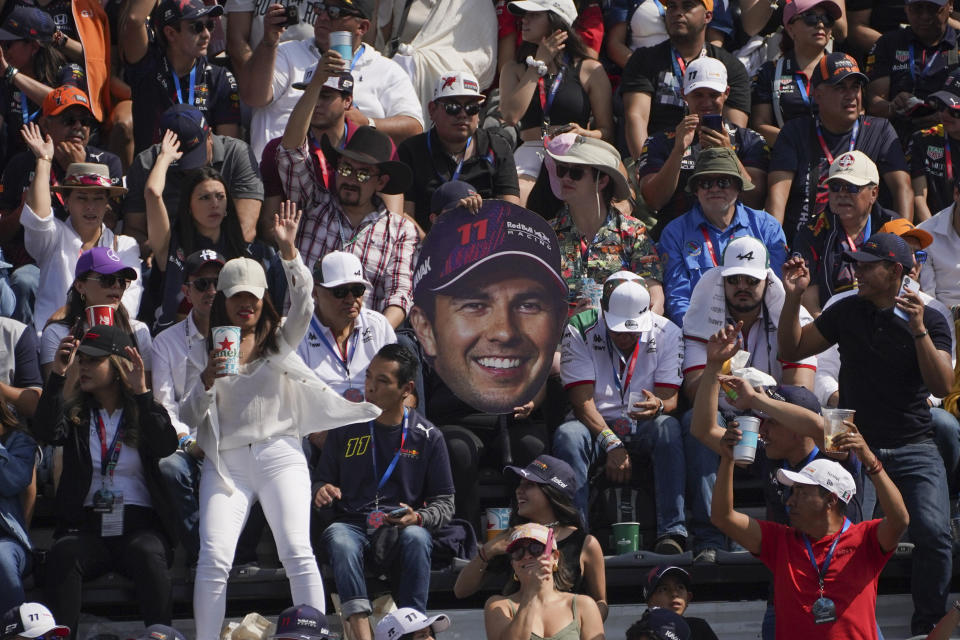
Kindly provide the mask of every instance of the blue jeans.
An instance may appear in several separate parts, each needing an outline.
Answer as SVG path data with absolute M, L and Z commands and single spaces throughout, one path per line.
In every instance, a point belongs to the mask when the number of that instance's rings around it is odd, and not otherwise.
M 943 461 L 933 439 L 892 449 L 874 449 L 874 452 L 901 493 L 910 517 L 908 536 L 915 546 L 912 558 L 911 586 L 914 608 L 911 624 L 911 634 L 916 635 L 927 634 L 945 613 L 952 570 L 952 542 L 949 523 L 949 503 L 947 482 Z M 865 484 L 863 511 L 865 519 L 869 519 L 876 504 L 876 492 L 869 479 Z
M 934 438 L 946 468 L 949 496 L 951 500 L 958 497 L 960 489 L 957 485 L 957 473 L 960 466 L 960 423 L 955 416 L 941 408 L 931 408 L 931 414 L 934 432 Z
M 28 264 L 20 267 L 13 271 L 9 279 L 9 285 L 15 297 L 15 304 L 12 317 L 17 320 L 28 325 L 32 323 L 37 291 L 39 287 L 40 271 L 38 266 L 34 264 Z
M 199 507 L 198 494 L 202 461 L 183 451 L 177 451 L 159 461 L 160 470 L 175 510 L 175 515 L 180 527 L 181 541 L 187 553 L 189 563 L 194 564 L 198 557 L 200 547 L 199 530 Z
M 0 611 L 6 611 L 23 603 L 25 598 L 22 576 L 26 573 L 29 562 L 29 555 L 26 549 L 18 542 L 12 538 L 6 537 L 0 537 Z
M 356 613 L 370 613 L 372 609 L 367 593 L 364 569 L 364 555 L 370 544 L 364 527 L 336 521 L 327 527 L 322 536 L 321 541 L 333 570 L 337 593 L 340 597 L 342 614 L 345 619 Z M 398 608 L 411 607 L 425 614 L 430 581 L 431 555 L 433 544 L 432 536 L 426 529 L 414 525 L 401 529 L 399 541 L 398 565 L 393 573 L 397 578 L 393 595 Z

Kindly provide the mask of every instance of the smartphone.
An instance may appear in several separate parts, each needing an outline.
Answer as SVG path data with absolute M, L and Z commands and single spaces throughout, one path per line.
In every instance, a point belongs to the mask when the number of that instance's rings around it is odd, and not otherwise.
M 285 22 L 281 24 L 284 27 L 288 27 L 299 24 L 300 20 L 298 7 L 294 5 L 287 5 L 285 8 Z
M 903 297 L 905 292 L 909 290 L 915 292 L 920 289 L 919 288 L 916 282 L 912 280 L 909 276 L 905 275 L 902 280 L 900 288 L 898 293 L 898 297 Z M 909 321 L 909 317 L 906 312 L 901 309 L 900 307 L 895 305 L 894 308 L 894 313 L 899 317 L 905 321 Z
M 708 128 L 719 132 L 723 132 L 723 118 L 721 114 L 707 114 L 702 116 L 701 117 L 701 123 L 702 127 Z
M 85 334 L 84 324 L 84 320 L 82 316 L 71 326 L 70 333 L 76 340 L 82 340 Z
M 394 518 L 398 518 L 407 515 L 408 511 L 407 507 L 401 507 L 388 512 L 388 517 Z

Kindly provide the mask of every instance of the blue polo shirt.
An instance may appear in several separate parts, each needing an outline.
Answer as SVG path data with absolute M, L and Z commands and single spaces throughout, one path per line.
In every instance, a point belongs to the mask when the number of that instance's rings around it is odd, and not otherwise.
M 767 247 L 770 265 L 779 277 L 787 255 L 787 247 L 783 229 L 777 220 L 765 211 L 752 209 L 738 202 L 732 223 L 724 229 L 719 229 L 707 221 L 698 202 L 691 210 L 667 224 L 663 231 L 657 248 L 661 261 L 665 261 L 664 289 L 666 293 L 666 314 L 677 326 L 682 326 L 693 288 L 705 272 L 718 264 L 722 259 L 723 250 L 732 239 L 745 236 L 757 238 Z

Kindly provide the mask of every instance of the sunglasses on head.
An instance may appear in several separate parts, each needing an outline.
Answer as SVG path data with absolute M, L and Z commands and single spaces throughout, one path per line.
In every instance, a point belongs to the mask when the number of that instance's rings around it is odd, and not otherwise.
M 363 17 L 359 12 L 335 5 L 329 5 L 324 3 L 320 3 L 315 5 L 318 12 L 326 13 L 329 18 L 333 20 L 339 19 L 341 16 L 346 17 Z
M 750 287 L 755 287 L 760 283 L 760 279 L 742 274 L 738 274 L 725 277 L 724 279 L 726 283 L 735 286 L 742 282 L 743 282 Z
M 212 286 L 215 289 L 219 278 L 213 277 L 207 277 L 205 278 L 197 278 L 190 283 L 194 288 L 196 290 L 202 292 L 209 290 Z
M 95 280 L 104 288 L 111 288 L 118 283 L 121 289 L 127 288 L 128 280 L 122 276 L 115 274 L 99 274 L 93 273 L 86 277 L 86 281 Z
M 828 188 L 831 192 L 836 193 L 845 192 L 849 194 L 857 194 L 865 187 L 841 181 L 834 181 L 829 183 L 828 184 Z
M 71 127 L 77 124 L 84 127 L 93 128 L 97 121 L 88 116 L 70 115 L 61 115 L 59 119 L 64 126 Z
M 565 177 L 569 174 L 570 179 L 577 182 L 583 178 L 588 168 L 581 166 L 573 166 L 556 163 L 556 176 L 561 179 Z
M 735 184 L 734 179 L 729 177 L 719 177 L 717 178 L 704 178 L 699 180 L 697 184 L 699 189 L 708 190 L 715 185 L 721 189 L 725 189 L 729 188 Z
M 365 286 L 361 284 L 356 284 L 352 285 L 345 285 L 336 287 L 328 290 L 336 299 L 344 299 L 349 294 L 358 299 L 362 297 L 366 290 Z
M 346 178 L 353 176 L 356 181 L 361 184 L 365 183 L 372 178 L 379 176 L 379 173 L 373 173 L 368 169 L 358 169 L 346 163 L 341 163 L 337 169 L 337 174 L 342 177 Z
M 818 14 L 810 12 L 806 12 L 798 15 L 790 21 L 793 22 L 801 21 L 806 25 L 810 27 L 815 27 L 822 23 L 827 28 L 831 28 L 835 22 L 835 19 L 831 16 L 827 14 Z
M 926 251 L 922 250 L 916 250 L 914 253 L 914 257 L 918 265 L 923 265 L 927 261 L 928 255 Z
M 463 110 L 468 116 L 478 115 L 482 107 L 482 102 L 471 102 L 466 104 L 462 104 L 458 102 L 448 101 L 441 101 L 443 108 L 447 115 L 456 116 Z
M 199 21 L 193 22 L 188 25 L 187 30 L 197 35 L 202 34 L 204 30 L 213 33 L 216 24 L 214 20 L 211 19 L 206 21 Z

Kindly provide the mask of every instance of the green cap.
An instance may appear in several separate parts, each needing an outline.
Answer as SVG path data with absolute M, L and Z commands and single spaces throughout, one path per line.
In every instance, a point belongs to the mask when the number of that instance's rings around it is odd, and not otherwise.
M 686 189 L 687 193 L 693 193 L 693 187 L 699 175 L 729 175 L 739 179 L 742 184 L 741 191 L 753 190 L 754 186 L 747 176 L 741 174 L 739 162 L 733 149 L 722 147 L 710 147 L 701 151 L 697 159 L 694 171 L 687 181 Z

